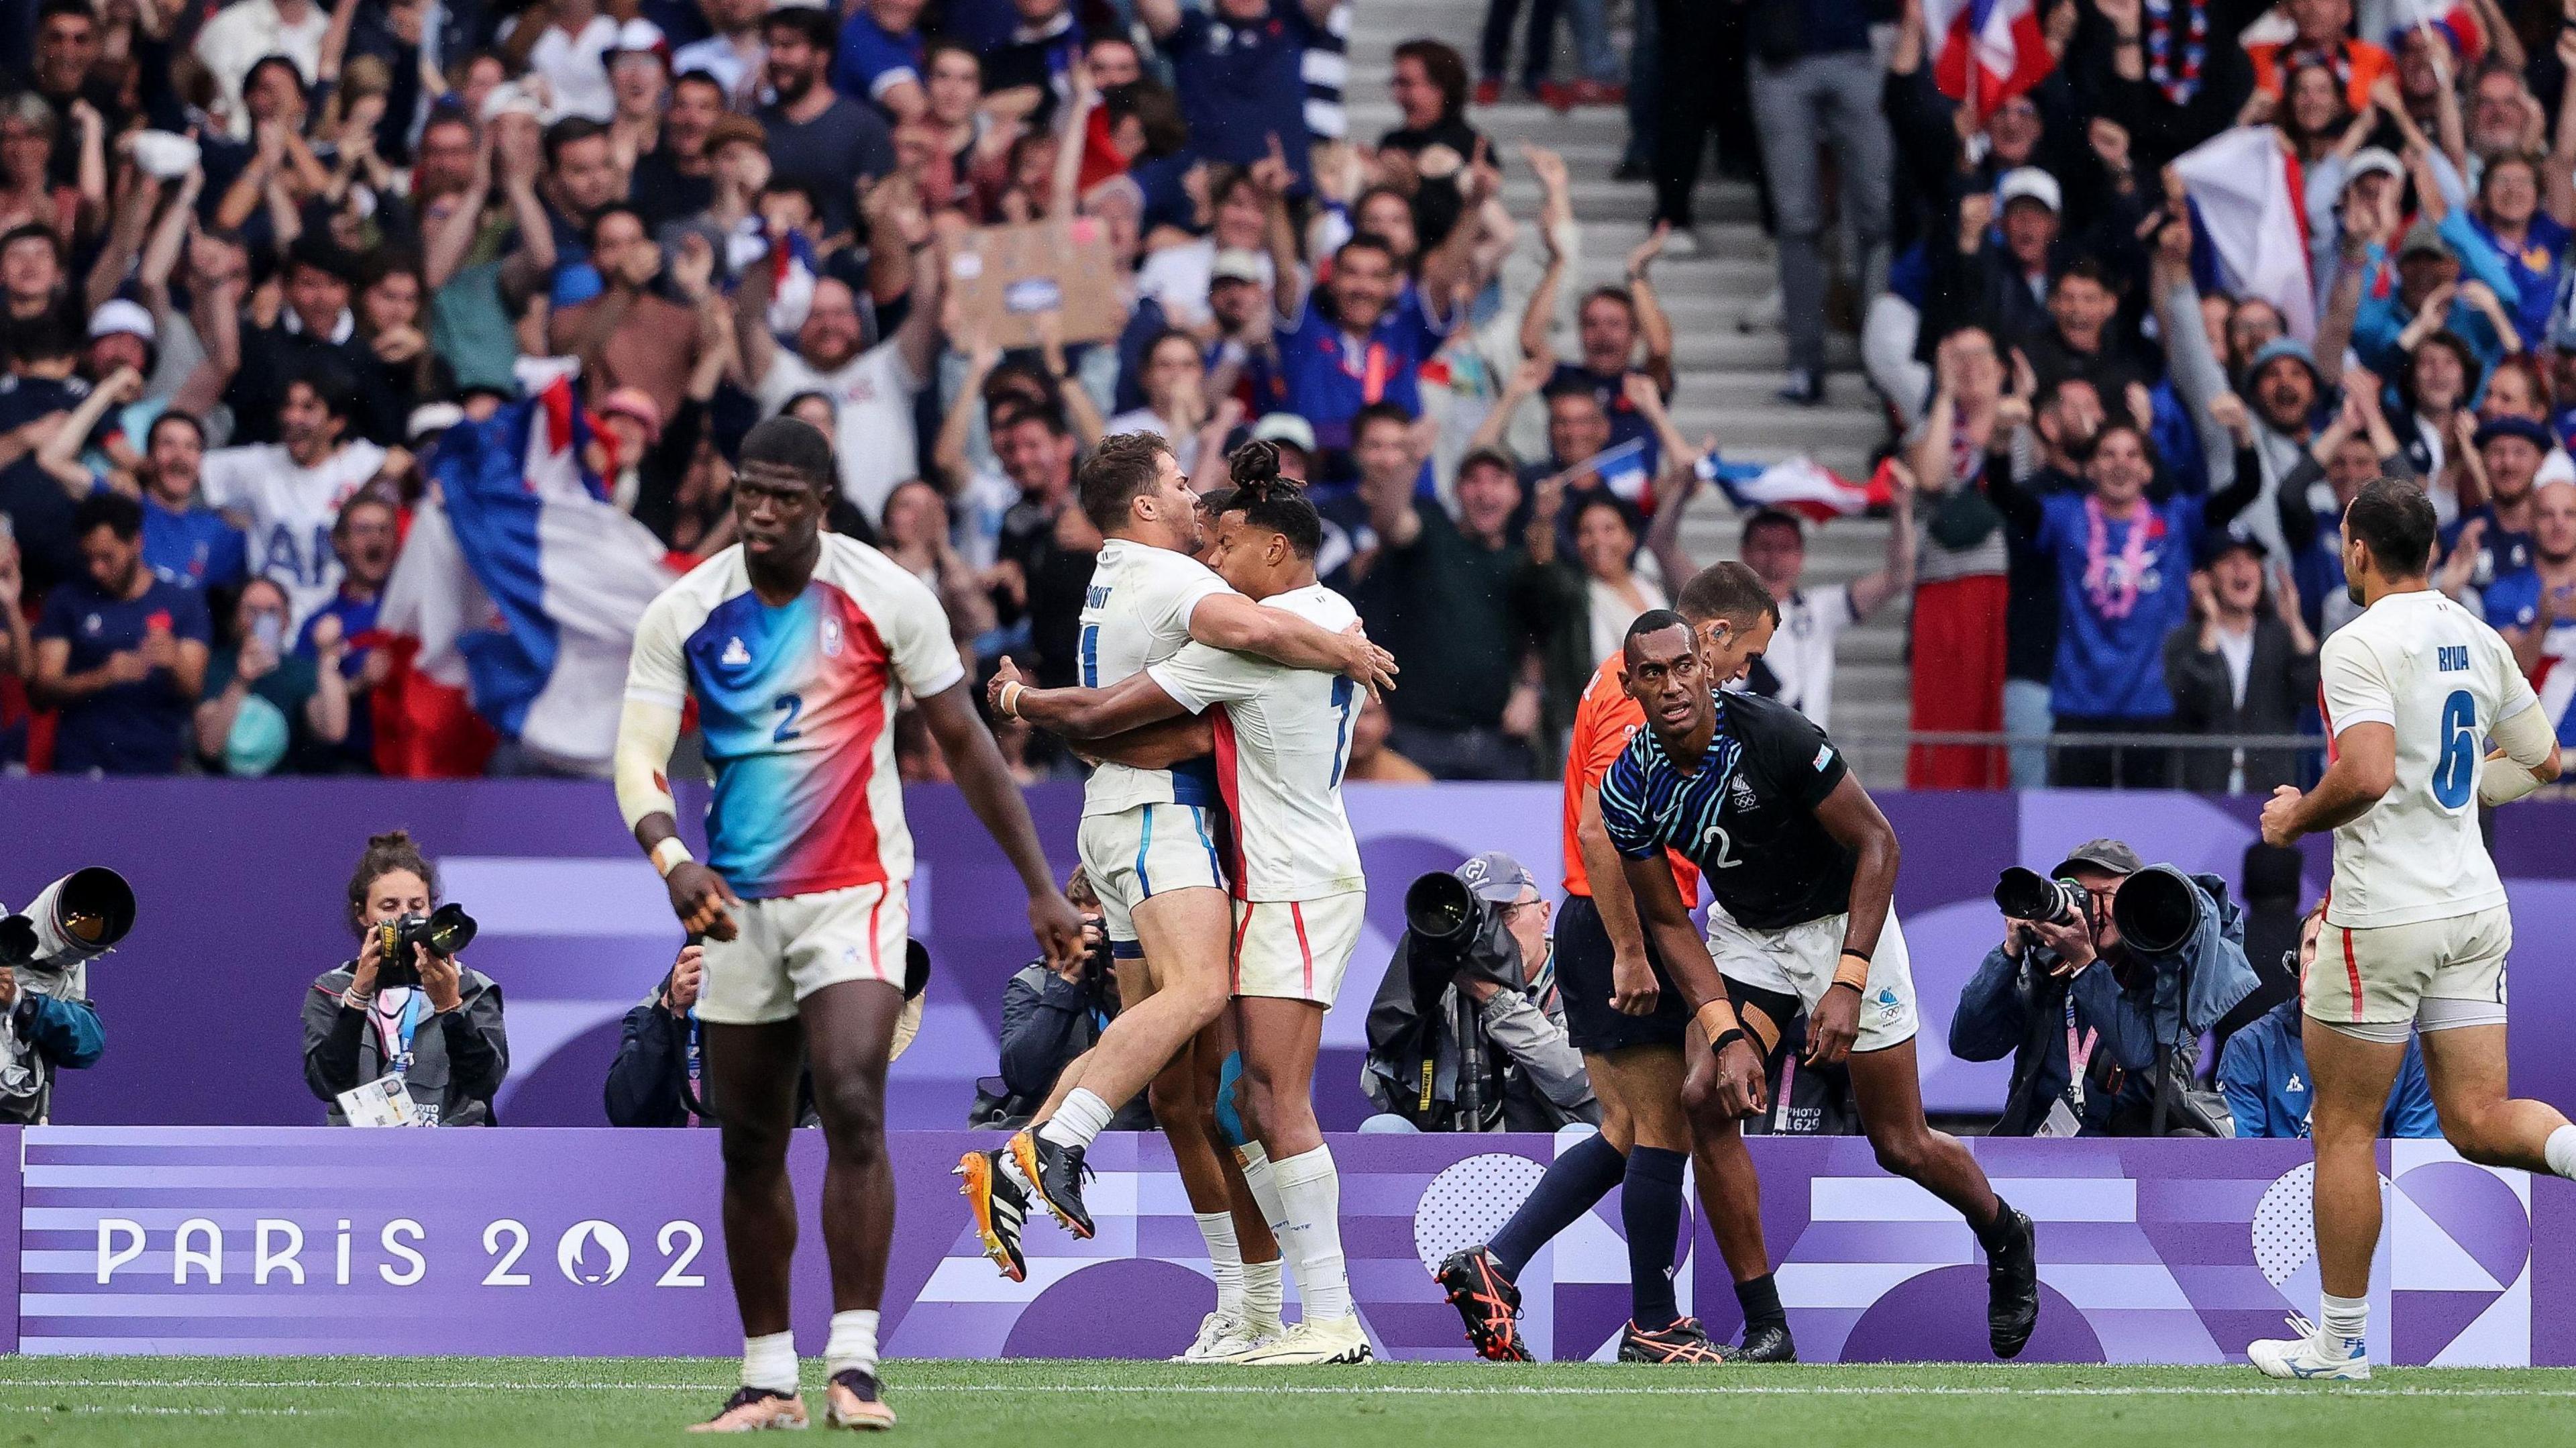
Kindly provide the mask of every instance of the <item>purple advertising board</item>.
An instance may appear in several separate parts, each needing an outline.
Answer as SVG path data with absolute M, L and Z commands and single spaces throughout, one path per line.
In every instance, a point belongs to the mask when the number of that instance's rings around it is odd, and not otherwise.
M 23 1352 L 726 1355 L 739 1347 L 717 1211 L 720 1168 L 713 1133 L 48 1127 L 29 1129 L 2 1274 L 13 1272 Z M 2025 1361 L 2224 1363 L 2317 1297 L 2305 1142 L 1980 1140 L 1971 1144 L 2002 1193 L 2037 1220 L 2044 1309 Z M 902 1131 L 891 1136 L 899 1208 L 884 1304 L 884 1343 L 895 1357 L 1163 1357 L 1187 1343 L 1214 1296 L 1170 1151 L 1158 1136 L 1110 1133 L 1093 1150 L 1092 1241 L 1032 1223 L 1027 1281 L 1005 1282 L 981 1255 L 947 1171 L 990 1135 Z M 1859 1139 L 1756 1139 L 1768 1248 L 1802 1356 L 1811 1361 L 1986 1360 L 1984 1270 L 1966 1225 L 1924 1192 L 1881 1171 Z M 2463 1164 L 2439 1141 L 2382 1144 L 2388 1224 L 2372 1279 L 2374 1351 L 2384 1363 L 2576 1364 L 2576 1320 L 2533 1309 L 2576 1284 L 2576 1186 Z M 1568 1136 L 1336 1136 L 1345 1245 L 1358 1310 L 1382 1357 L 1464 1359 L 1457 1317 L 1428 1279 L 1429 1263 L 1494 1232 Z M 1526 1339 L 1542 1359 L 1605 1359 L 1628 1313 L 1627 1259 L 1615 1196 L 1559 1236 L 1522 1273 Z M 803 1231 L 794 1277 L 800 1345 L 819 1348 L 830 1306 L 816 1221 L 822 1142 L 809 1131 L 791 1149 Z M 1681 1305 L 1724 1334 L 1740 1325 L 1722 1262 L 1704 1225 L 1693 1223 L 1677 1277 Z
M 323 1107 L 302 1080 L 299 1007 L 313 977 L 354 953 L 343 887 L 369 832 L 408 826 L 439 865 L 445 890 L 483 923 L 469 960 L 503 987 L 512 1065 L 498 1113 L 506 1125 L 602 1125 L 601 1087 L 624 1011 L 645 997 L 680 942 L 658 881 L 623 834 L 608 785 L 559 781 L 121 780 L 0 779 L 0 900 L 21 904 L 49 879 L 81 864 L 109 864 L 135 883 L 141 916 L 124 946 L 89 972 L 108 1038 L 104 1060 L 57 1089 L 56 1120 L 74 1124 L 281 1125 L 318 1123 Z M 2257 805 L 2181 794 L 1895 793 L 1879 796 L 1906 849 L 1896 895 L 1917 976 L 1925 1102 L 1934 1112 L 1992 1112 L 2003 1099 L 2009 1064 L 1961 1062 L 1944 1049 L 1958 990 L 1999 933 L 1990 887 L 2004 865 L 2052 866 L 2077 841 L 2103 833 L 2128 837 L 2145 856 L 2238 880 Z M 906 791 L 921 862 L 913 917 L 936 969 L 921 1037 L 892 1071 L 892 1122 L 921 1130 L 961 1125 L 977 1079 L 996 1071 L 1002 986 L 1032 953 L 1016 880 L 952 788 Z M 1351 786 L 1345 793 L 1372 886 L 1367 929 L 1326 1031 L 1316 1104 L 1328 1128 L 1353 1128 L 1366 1110 L 1357 1083 L 1366 1007 L 1399 932 L 1404 884 L 1487 848 L 1513 851 L 1553 890 L 1559 875 L 1560 795 L 1553 785 Z M 2576 804 L 2530 802 L 2495 815 L 2495 849 L 2512 897 L 2522 960 L 2576 933 Z M 2514 978 L 2513 1062 L 2517 1090 L 2576 1104 L 2576 1055 L 2558 1048 L 2547 1023 L 2576 1018 L 2576 974 L 2543 964 Z M 1030 792 L 1041 835 L 1060 869 L 1070 869 L 1079 788 L 1048 784 Z M 2309 841 L 2307 897 L 2325 885 L 2326 841 Z

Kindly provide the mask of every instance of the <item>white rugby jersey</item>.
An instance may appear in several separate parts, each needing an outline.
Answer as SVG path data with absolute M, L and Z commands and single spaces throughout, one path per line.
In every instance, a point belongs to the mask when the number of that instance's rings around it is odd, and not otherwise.
M 1099 553 L 1079 621 L 1078 682 L 1084 688 L 1106 689 L 1179 652 L 1190 641 L 1189 620 L 1197 604 L 1212 594 L 1229 591 L 1226 584 L 1203 564 L 1185 554 L 1124 539 L 1109 539 Z M 1151 803 L 1178 803 L 1212 807 L 1219 803 L 1212 766 L 1202 760 L 1167 770 L 1146 770 L 1103 762 L 1091 774 L 1085 793 L 1084 815 L 1108 815 Z
M 2495 725 L 2539 704 L 2503 640 L 2488 626 L 2439 592 L 2428 590 L 2387 595 L 2325 641 L 2322 649 L 2320 701 L 2330 742 L 2359 723 L 2389 723 L 2396 734 L 2395 779 L 2390 792 L 2359 818 L 2336 830 L 2327 922 L 2338 927 L 2386 927 L 2468 915 L 2504 903 L 2507 897 L 2480 835 L 2477 817 L 2477 775 Z
M 1359 853 L 1339 791 L 1361 702 L 1360 687 L 1345 676 L 1295 669 L 1255 657 L 1193 643 L 1147 671 L 1158 686 L 1192 712 L 1213 712 L 1216 776 L 1232 818 L 1234 894 L 1239 900 L 1306 901 L 1365 889 Z M 1283 609 L 1337 634 L 1356 620 L 1356 610 L 1342 596 L 1318 583 L 1265 599 L 1262 606 Z

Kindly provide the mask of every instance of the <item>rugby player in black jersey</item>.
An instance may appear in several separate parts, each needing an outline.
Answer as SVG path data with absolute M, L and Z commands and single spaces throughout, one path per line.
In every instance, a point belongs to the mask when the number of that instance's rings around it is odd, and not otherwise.
M 1776 606 L 1750 569 L 1721 564 L 1703 589 L 1708 638 L 1668 609 L 1641 614 L 1625 636 L 1626 688 L 1647 719 L 1601 782 L 1600 809 L 1645 929 L 1713 1048 L 1692 1063 L 1686 1096 L 1714 1096 L 1718 1114 L 1734 1120 L 1764 1109 L 1763 1047 L 1747 1027 L 1780 1024 L 1807 1011 L 1810 1064 L 1846 1063 L 1866 1132 L 1881 1166 L 1922 1186 L 1962 1213 L 1988 1255 L 1990 1347 L 2001 1358 L 2017 1356 L 2035 1326 L 2039 1306 L 2032 1222 L 1996 1195 L 1982 1170 L 1957 1139 L 1931 1130 L 1922 1110 L 1914 1042 L 1917 1025 L 1910 968 L 1891 902 L 1900 848 L 1892 828 L 1821 730 L 1794 709 L 1754 695 L 1718 692 L 1703 647 L 1713 639 L 1777 623 Z M 1714 898 L 1704 947 L 1663 857 L 1668 846 L 1698 864 Z

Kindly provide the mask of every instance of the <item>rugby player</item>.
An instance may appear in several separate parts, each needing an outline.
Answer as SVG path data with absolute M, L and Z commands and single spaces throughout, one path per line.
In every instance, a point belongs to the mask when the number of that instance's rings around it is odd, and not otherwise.
M 883 1134 L 883 1085 L 904 996 L 913 847 L 902 809 L 891 727 L 900 696 L 909 689 L 968 801 L 1022 878 L 1031 924 L 1050 962 L 1061 966 L 1081 954 L 1081 920 L 1054 885 L 1024 802 L 973 705 L 944 612 L 929 589 L 873 548 L 819 528 L 838 481 L 830 441 L 808 423 L 780 416 L 756 425 L 743 441 L 733 500 L 740 540 L 656 597 L 637 627 L 615 755 L 615 787 L 624 820 L 663 877 L 674 913 L 705 943 L 700 997 L 705 1076 L 722 1135 L 725 1254 L 746 1337 L 741 1389 L 697 1432 L 806 1427 L 789 1312 L 789 1268 L 798 1230 L 785 1164 L 800 1069 L 808 1064 L 828 1150 L 822 1218 L 835 1302 L 825 1354 L 828 1423 L 861 1429 L 893 1425 L 878 1382 L 877 1328 L 895 1201 Z M 678 838 L 675 802 L 664 774 L 689 700 L 695 699 L 714 785 L 703 863 Z
M 2321 706 L 2329 742 L 2329 766 L 2313 792 L 2279 787 L 2261 815 L 2265 841 L 2283 846 L 2310 832 L 2333 830 L 2333 866 L 2318 957 L 2303 986 L 2304 1046 L 2313 1082 L 2314 1206 L 2321 1284 L 2320 1322 L 2293 1317 L 2293 1338 L 2249 1343 L 2250 1361 L 2271 1378 L 2368 1379 L 2367 1327 L 2370 1264 L 2382 1223 L 2375 1141 L 2381 1113 L 2414 1032 L 2421 1035 L 2423 1062 L 2444 1136 L 2464 1158 L 2485 1165 L 2576 1176 L 2576 1128 L 2552 1105 L 2507 1096 L 2506 960 L 2513 933 L 2504 887 L 2480 835 L 2477 806 L 2506 804 L 2559 777 L 2562 757 L 2543 709 L 2500 635 L 2428 584 L 2437 515 L 2419 484 L 2382 477 L 2365 484 L 2346 509 L 2342 551 L 2350 598 L 2365 612 L 2327 639 L 2321 657 Z M 2479 759 L 2490 735 L 2499 748 Z
M 1741 1024 L 1748 1009 L 1781 1023 L 1806 1010 L 1811 1065 L 1847 1064 L 1864 1128 L 1882 1167 L 1916 1182 L 1963 1214 L 1988 1255 L 1990 1348 L 2002 1359 L 2019 1354 L 2035 1325 L 2039 1306 L 2032 1222 L 2001 1199 L 1961 1143 L 1928 1127 L 1921 1104 L 1914 1045 L 1917 1021 L 1905 943 L 1891 911 L 1899 849 L 1893 830 L 1821 730 L 1794 709 L 1767 698 L 1716 691 L 1700 636 L 1679 613 L 1654 609 L 1631 624 L 1625 642 L 1626 688 L 1647 719 L 1603 777 L 1598 805 L 1643 925 L 1712 1046 L 1692 1063 L 1686 1095 L 1714 1096 L 1718 1113 L 1732 1121 L 1764 1108 L 1763 1052 Z M 1751 570 L 1729 562 L 1694 577 L 1697 611 L 1758 649 L 1778 622 L 1777 605 Z M 1663 853 L 1677 848 L 1698 865 L 1714 899 L 1703 949 Z
M 1622 1362 L 1795 1361 L 1795 1349 L 1767 1260 L 1756 1179 L 1737 1124 L 1713 1110 L 1689 1111 L 1684 1104 L 1685 1063 L 1707 1052 L 1679 990 L 1643 931 L 1599 809 L 1600 780 L 1645 722 L 1644 712 L 1625 690 L 1625 655 L 1613 655 L 1586 686 L 1574 721 L 1564 782 L 1565 903 L 1556 934 L 1556 969 L 1571 1040 L 1581 1051 L 1603 1114 L 1601 1132 L 1561 1152 L 1492 1242 L 1453 1253 L 1433 1274 L 1464 1318 L 1470 1342 L 1485 1356 L 1502 1362 L 1530 1359 L 1517 1331 L 1519 1272 L 1536 1252 L 1618 1186 L 1631 1275 L 1632 1313 L 1618 1347 Z M 1732 1277 L 1746 1325 L 1741 1347 L 1713 1345 L 1696 1322 L 1679 1315 L 1671 1278 L 1679 1238 L 1684 1152 L 1694 1155 L 1703 1205 Z M 1683 588 L 1679 610 L 1703 635 L 1708 677 L 1719 688 L 1746 672 L 1769 643 L 1768 621 L 1748 631 L 1697 611 L 1708 592 L 1694 585 Z M 1686 902 L 1697 898 L 1700 872 L 1678 851 L 1666 850 L 1677 893 Z M 1747 1006 L 1743 1022 L 1767 1055 L 1784 1025 Z
M 1215 760 L 1150 771 L 1105 761 L 1088 780 L 1078 853 L 1104 904 L 1113 952 L 1141 959 L 1152 992 L 1120 1013 L 1081 1062 L 1080 1078 L 1047 1115 L 996 1151 L 964 1156 L 957 1169 L 987 1252 L 1009 1273 L 1019 1265 L 1014 1230 L 1030 1193 L 1077 1238 L 1093 1231 L 1082 1199 L 1083 1153 L 1117 1107 L 1159 1077 L 1179 1100 L 1156 1099 L 1158 1119 L 1189 1124 L 1172 1141 L 1214 1264 L 1241 1261 L 1233 1229 L 1214 1230 L 1228 1211 L 1227 1178 L 1211 1132 L 1193 1128 L 1213 1115 L 1205 1063 L 1191 1060 L 1194 1040 L 1221 1015 L 1228 999 L 1227 950 L 1234 922 L 1215 839 L 1223 832 Z M 1392 684 L 1393 659 L 1358 632 L 1322 628 L 1286 608 L 1266 608 L 1230 588 L 1193 555 L 1201 545 L 1202 513 L 1167 443 L 1153 434 L 1123 434 L 1106 439 L 1078 475 L 1082 507 L 1106 538 L 1080 620 L 1081 687 L 1112 688 L 1193 644 L 1341 677 L 1354 686 Z
M 1076 740 L 1125 732 L 1187 713 L 1206 713 L 1213 726 L 1217 777 L 1233 821 L 1232 988 L 1238 1011 L 1248 1130 L 1264 1146 L 1285 1217 L 1280 1239 L 1305 1305 L 1302 1321 L 1272 1342 L 1255 1345 L 1228 1360 L 1252 1366 L 1370 1362 L 1372 1349 L 1354 1308 L 1338 1228 L 1339 1181 L 1311 1104 L 1311 1081 L 1323 1023 L 1364 925 L 1365 881 L 1339 789 L 1361 698 L 1355 681 L 1194 643 L 1111 689 L 1030 690 L 1011 677 L 996 682 L 999 709 Z M 1315 579 L 1322 520 L 1294 484 L 1277 478 L 1275 449 L 1257 442 L 1237 456 L 1234 491 L 1218 521 L 1217 571 L 1245 595 L 1335 632 L 1357 621 L 1351 604 Z

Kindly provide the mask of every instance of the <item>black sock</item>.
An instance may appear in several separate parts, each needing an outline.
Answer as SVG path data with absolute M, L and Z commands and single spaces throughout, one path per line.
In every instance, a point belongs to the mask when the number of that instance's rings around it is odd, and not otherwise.
M 1622 1220 L 1626 1235 L 1630 1267 L 1634 1323 L 1650 1332 L 1671 1326 L 1679 1317 L 1672 1277 L 1681 1221 L 1684 1172 L 1690 1158 L 1684 1153 L 1638 1145 L 1630 1150 L 1622 1191 Z
M 1759 1277 L 1734 1284 L 1734 1290 L 1742 1310 L 1748 1332 L 1759 1327 L 1786 1327 L 1785 1314 L 1780 1302 L 1773 1273 L 1766 1273 Z
M 1487 1246 L 1506 1274 L 1516 1278 L 1537 1251 L 1599 1202 L 1624 1177 L 1626 1159 L 1598 1133 L 1556 1156 L 1532 1192 Z
M 1997 1193 L 1995 1214 L 1990 1221 L 1982 1225 L 1970 1223 L 1983 1247 L 1991 1254 L 2001 1246 L 2009 1245 L 2013 1236 L 2014 1211 Z

